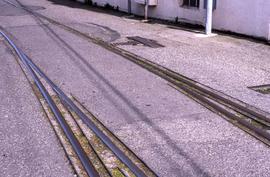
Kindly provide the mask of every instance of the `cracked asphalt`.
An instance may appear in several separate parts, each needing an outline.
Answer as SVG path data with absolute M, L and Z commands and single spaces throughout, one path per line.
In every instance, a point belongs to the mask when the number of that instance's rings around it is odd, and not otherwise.
M 0 0 L 0 26 L 15 36 L 14 40 L 53 81 L 67 93 L 72 93 L 151 168 L 160 176 L 250 176 L 270 176 L 269 148 L 260 142 L 170 87 L 166 81 L 119 56 L 62 29 L 30 15 L 15 8 Z M 0 99 L 1 110 L 0 129 L 0 172 L 6 176 L 73 176 L 72 170 L 58 141 L 28 83 L 10 51 L 0 38 Z M 23 4 L 33 7 L 40 13 L 47 15 L 68 25 L 109 42 L 115 42 L 124 41 L 126 36 L 132 34 L 139 35 L 139 31 L 145 31 L 146 38 L 152 34 L 156 40 L 163 44 L 167 41 L 165 48 L 152 49 L 141 46 L 122 46 L 129 50 L 167 66 L 181 67 L 180 63 L 174 60 L 169 62 L 161 61 L 159 55 L 167 53 L 172 56 L 176 51 L 169 44 L 188 46 L 192 46 L 197 40 L 179 29 L 172 32 L 180 38 L 172 37 L 172 33 L 168 33 L 167 39 L 161 40 L 153 31 L 164 28 L 158 24 L 142 24 L 135 20 L 128 20 L 116 15 L 106 14 L 96 10 L 87 9 L 79 4 L 70 1 L 56 0 L 45 1 L 21 0 Z M 184 73 L 190 76 L 195 72 L 194 77 L 205 83 L 211 83 L 208 79 L 211 72 L 204 72 L 200 69 L 211 63 L 215 55 L 227 56 L 230 47 L 226 40 L 226 36 L 215 39 L 210 39 L 213 45 L 220 43 L 219 49 L 213 48 L 213 53 L 208 55 L 207 50 L 200 51 L 190 47 L 183 49 L 188 56 L 181 59 L 186 69 Z M 196 68 L 191 67 L 196 59 L 191 57 L 195 55 L 199 58 L 206 55 L 209 61 Z M 128 32 L 124 33 L 123 23 L 127 22 L 134 27 Z M 261 55 L 268 54 L 269 47 L 257 44 L 264 49 Z M 268 97 L 261 97 L 259 104 L 262 108 L 266 107 L 263 101 Z M 238 86 L 236 81 L 232 81 L 232 86 Z M 215 75 L 215 79 L 219 83 L 219 76 Z M 268 59 L 261 56 L 262 62 Z M 228 85 L 226 89 L 235 88 Z M 7 12 L 3 9 L 12 9 Z M 237 38 L 232 40 L 238 42 Z

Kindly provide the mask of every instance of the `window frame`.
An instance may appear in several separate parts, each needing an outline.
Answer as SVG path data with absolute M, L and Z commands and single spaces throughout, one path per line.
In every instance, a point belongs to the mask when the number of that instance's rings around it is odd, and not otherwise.
M 183 0 L 182 8 L 183 7 L 194 8 L 199 9 L 200 7 L 200 0 Z M 195 5 L 196 6 L 192 5 L 191 1 L 195 1 L 196 2 Z

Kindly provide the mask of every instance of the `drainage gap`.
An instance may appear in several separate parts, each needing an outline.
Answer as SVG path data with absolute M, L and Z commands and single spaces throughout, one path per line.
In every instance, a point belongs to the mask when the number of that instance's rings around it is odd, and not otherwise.
M 270 84 L 266 84 L 268 85 L 264 85 L 256 86 L 248 87 L 248 88 L 260 93 L 265 94 L 270 94 Z

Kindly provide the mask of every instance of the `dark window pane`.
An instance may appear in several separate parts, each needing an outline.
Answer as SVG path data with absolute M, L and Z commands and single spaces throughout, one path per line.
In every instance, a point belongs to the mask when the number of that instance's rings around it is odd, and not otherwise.
M 197 0 L 190 0 L 190 6 L 195 7 L 197 6 Z
M 184 0 L 183 3 L 183 5 L 185 5 L 189 6 L 189 1 L 191 0 Z
M 199 1 L 201 0 L 184 0 L 183 3 L 183 5 L 194 7 L 199 7 Z

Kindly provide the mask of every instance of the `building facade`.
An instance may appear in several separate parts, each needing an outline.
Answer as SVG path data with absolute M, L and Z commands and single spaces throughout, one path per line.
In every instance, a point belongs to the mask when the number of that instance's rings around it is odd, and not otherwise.
M 270 41 L 270 0 L 214 0 L 213 21 L 213 28 L 218 30 L 227 31 L 238 33 L 264 39 Z M 205 24 L 206 12 L 205 6 L 206 4 L 206 0 L 149 0 L 150 4 L 154 4 L 149 7 L 149 17 L 170 20 L 174 21 L 176 18 L 179 21 L 195 24 L 203 25 Z M 92 0 L 93 3 L 97 3 L 97 5 L 103 6 L 107 4 L 116 7 L 118 6 L 119 10 L 127 12 L 130 7 L 131 9 L 131 13 L 138 15 L 144 15 L 144 0 Z

